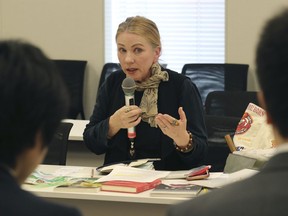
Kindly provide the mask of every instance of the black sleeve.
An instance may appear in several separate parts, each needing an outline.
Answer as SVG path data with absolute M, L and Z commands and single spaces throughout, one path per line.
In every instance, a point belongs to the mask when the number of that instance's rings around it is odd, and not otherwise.
M 183 84 L 181 97 L 180 100 L 180 105 L 182 105 L 187 119 L 187 129 L 192 133 L 193 145 L 193 150 L 188 153 L 184 153 L 178 152 L 182 158 L 185 163 L 190 164 L 196 164 L 200 165 L 204 159 L 206 154 L 207 148 L 207 134 L 204 117 L 204 113 L 203 104 L 198 90 L 195 84 L 190 81 L 189 79 L 185 79 Z
M 166 169 L 170 170 L 189 169 L 202 165 L 208 148 L 207 143 L 207 135 L 205 123 L 204 118 L 204 111 L 203 106 L 200 95 L 197 88 L 194 83 L 191 82 L 190 79 L 186 79 L 182 82 L 178 92 L 179 102 L 179 107 L 182 106 L 187 118 L 187 129 L 192 133 L 193 145 L 193 150 L 184 154 L 176 149 L 173 143 L 173 140 L 166 136 L 166 149 L 171 149 L 166 151 L 165 157 L 160 161 L 154 163 L 156 169 Z M 171 142 L 171 144 L 168 143 Z
M 96 103 L 93 112 L 92 116 L 90 118 L 90 122 L 87 124 L 83 134 L 84 142 L 88 149 L 89 149 L 96 154 L 102 154 L 106 152 L 108 140 L 107 137 L 109 126 L 109 117 L 110 117 L 108 113 L 108 96 L 107 87 L 108 86 L 104 85 L 99 89 L 99 91 Z

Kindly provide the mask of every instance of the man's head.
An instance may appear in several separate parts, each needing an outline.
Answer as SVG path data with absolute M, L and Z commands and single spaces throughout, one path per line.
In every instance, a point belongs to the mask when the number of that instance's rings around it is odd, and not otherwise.
M 41 50 L 31 44 L 14 40 L 8 41 L 0 41 L 0 163 L 9 167 L 15 168 L 17 159 L 19 155 L 35 146 L 35 138 L 40 135 L 43 150 L 50 142 L 61 120 L 66 113 L 67 107 L 66 91 L 64 85 L 55 68 L 53 62 L 49 60 Z
M 270 20 L 267 23 L 263 30 L 258 46 L 256 55 L 257 73 L 261 89 L 265 103 L 265 109 L 267 110 L 270 120 L 279 133 L 284 138 L 288 138 L 288 102 L 287 98 L 288 88 L 288 10 L 286 10 L 281 13 Z

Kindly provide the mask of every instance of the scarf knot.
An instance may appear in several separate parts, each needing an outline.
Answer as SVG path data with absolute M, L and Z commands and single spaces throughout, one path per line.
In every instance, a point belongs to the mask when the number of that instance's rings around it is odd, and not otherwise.
M 151 127 L 157 127 L 156 123 L 155 122 L 155 118 L 158 113 L 157 103 L 158 101 L 158 88 L 161 81 L 167 81 L 169 80 L 169 76 L 167 72 L 168 71 L 161 71 L 161 67 L 160 67 L 159 63 L 156 63 L 152 65 L 151 70 L 151 77 L 150 77 L 145 81 L 141 83 L 136 83 L 136 90 L 139 91 L 144 91 L 143 94 L 140 105 L 140 107 L 142 110 L 142 115 L 141 117 L 143 121 L 149 123 Z

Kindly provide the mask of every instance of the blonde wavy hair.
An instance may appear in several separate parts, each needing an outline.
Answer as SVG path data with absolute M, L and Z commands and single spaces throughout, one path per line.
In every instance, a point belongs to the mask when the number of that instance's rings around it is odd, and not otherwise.
M 138 35 L 145 38 L 151 44 L 153 48 L 160 47 L 161 50 L 161 43 L 159 31 L 156 24 L 153 21 L 142 16 L 136 16 L 134 17 L 129 17 L 123 22 L 119 24 L 115 39 L 117 40 L 119 34 L 126 32 Z

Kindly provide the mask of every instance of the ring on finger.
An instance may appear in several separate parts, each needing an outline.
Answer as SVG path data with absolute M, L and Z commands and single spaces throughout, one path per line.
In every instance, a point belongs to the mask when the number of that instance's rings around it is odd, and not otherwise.
M 131 111 L 131 109 L 132 108 L 128 107 L 125 109 L 125 113 L 127 113 Z
M 179 126 L 179 122 L 175 119 L 174 118 L 170 124 L 173 126 Z

